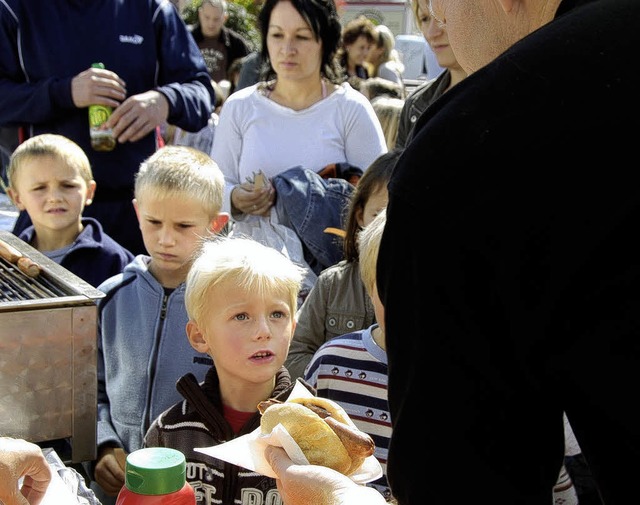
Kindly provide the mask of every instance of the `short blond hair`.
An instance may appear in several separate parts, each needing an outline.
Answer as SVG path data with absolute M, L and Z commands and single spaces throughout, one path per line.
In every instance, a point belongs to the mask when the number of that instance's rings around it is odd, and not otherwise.
M 371 103 L 382 128 L 387 146 L 389 151 L 393 150 L 395 147 L 399 126 L 401 113 L 406 100 L 381 95 L 371 100 Z
M 420 12 L 420 6 L 418 0 L 411 0 L 412 10 L 412 12 L 414 16 L 414 21 L 418 29 L 420 29 L 421 24 L 419 10 Z
M 372 292 L 376 282 L 376 272 L 379 249 L 386 221 L 386 209 L 382 209 L 370 223 L 362 229 L 358 237 L 359 245 L 359 267 L 362 280 L 365 287 L 370 294 Z
M 216 236 L 204 241 L 186 279 L 185 303 L 189 319 L 201 324 L 206 314 L 216 308 L 209 305 L 207 295 L 212 288 L 226 281 L 230 281 L 239 288 L 262 294 L 278 292 L 285 294 L 292 315 L 296 313 L 298 295 L 304 275 L 304 270 L 274 248 L 268 247 L 253 239 L 242 237 Z
M 145 198 L 154 198 L 163 199 L 167 197 L 176 197 L 186 196 L 201 204 L 209 216 L 213 219 L 220 213 L 222 207 L 224 191 L 224 177 L 218 166 L 208 154 L 194 148 L 183 146 L 168 145 L 159 149 L 145 160 L 141 165 L 135 179 L 134 195 L 138 202 L 143 202 Z
M 62 135 L 45 133 L 29 138 L 19 145 L 14 151 L 11 156 L 7 173 L 9 185 L 12 189 L 17 190 L 16 185 L 17 173 L 24 164 L 26 162 L 35 158 L 49 156 L 53 157 L 78 172 L 85 182 L 88 184 L 93 180 L 93 176 L 89 160 L 87 156 L 81 147 L 73 141 Z

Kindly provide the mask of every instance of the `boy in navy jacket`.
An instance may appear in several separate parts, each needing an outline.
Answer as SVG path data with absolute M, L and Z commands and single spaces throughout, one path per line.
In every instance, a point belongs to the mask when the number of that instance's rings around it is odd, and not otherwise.
M 19 237 L 51 259 L 95 287 L 106 279 L 121 272 L 133 258 L 132 254 L 103 231 L 101 224 L 95 219 L 81 216 L 85 206 L 91 204 L 96 190 L 96 186 L 88 158 L 82 149 L 74 142 L 64 136 L 53 134 L 43 134 L 30 138 L 18 146 L 12 155 L 8 171 L 9 184 L 8 193 L 19 210 L 27 212 L 33 224 L 20 233 Z

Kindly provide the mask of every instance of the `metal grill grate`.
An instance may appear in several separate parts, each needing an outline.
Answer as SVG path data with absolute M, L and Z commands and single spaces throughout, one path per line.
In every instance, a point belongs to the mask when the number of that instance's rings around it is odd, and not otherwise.
M 65 289 L 62 285 L 55 282 L 44 272 L 34 278 L 27 276 L 15 265 L 0 257 L 0 302 L 35 300 L 68 296 L 75 293 Z

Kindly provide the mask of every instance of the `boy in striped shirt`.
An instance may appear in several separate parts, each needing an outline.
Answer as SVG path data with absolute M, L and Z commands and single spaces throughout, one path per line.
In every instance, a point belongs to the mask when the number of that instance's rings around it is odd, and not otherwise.
M 383 476 L 367 485 L 376 488 L 389 502 L 392 498 L 391 491 L 386 478 L 386 467 L 388 448 L 392 430 L 387 395 L 387 384 L 388 380 L 384 328 L 384 309 L 380 301 L 376 286 L 376 266 L 380 241 L 386 220 L 386 213 L 384 209 L 359 233 L 359 266 L 362 280 L 373 304 L 377 322 L 365 329 L 336 337 L 326 342 L 317 350 L 307 368 L 305 380 L 317 389 L 317 395 L 337 402 L 342 406 L 359 429 L 369 434 L 374 440 L 376 447 L 374 454 L 383 468 Z

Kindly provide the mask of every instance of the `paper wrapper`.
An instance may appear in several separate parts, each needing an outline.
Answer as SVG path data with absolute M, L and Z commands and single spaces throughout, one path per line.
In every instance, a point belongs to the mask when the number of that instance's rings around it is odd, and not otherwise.
M 210 447 L 196 448 L 194 450 L 251 470 L 270 477 L 277 478 L 263 454 L 267 445 L 282 446 L 295 464 L 309 464 L 301 450 L 297 444 L 282 425 L 277 425 L 270 435 L 263 435 L 259 428 L 250 433 L 220 445 Z M 367 457 L 359 470 L 349 477 L 356 482 L 362 484 L 375 480 L 382 476 L 382 467 L 374 455 Z M 296 382 L 289 399 L 312 396 L 310 392 L 300 383 Z
M 71 491 L 59 475 L 56 470 L 52 468 L 51 470 L 52 474 L 52 478 L 45 495 L 40 505 L 76 505 L 81 503 L 75 495 Z

